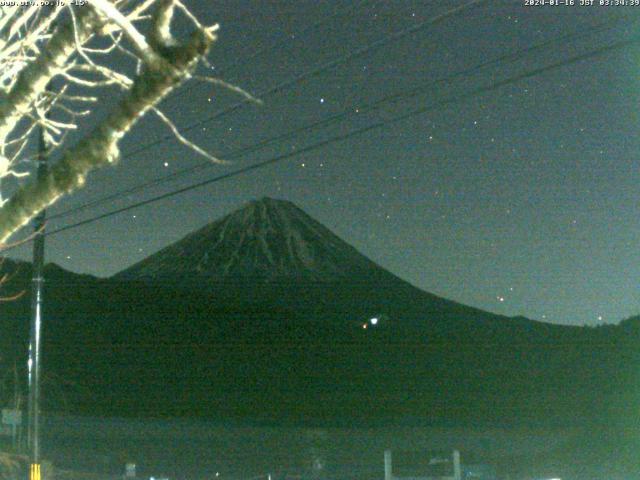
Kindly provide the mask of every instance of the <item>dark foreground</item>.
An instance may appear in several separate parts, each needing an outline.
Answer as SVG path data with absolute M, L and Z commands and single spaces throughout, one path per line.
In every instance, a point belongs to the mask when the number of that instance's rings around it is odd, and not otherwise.
M 192 420 L 152 420 L 106 419 L 58 416 L 46 418 L 44 424 L 44 454 L 60 469 L 99 473 L 99 478 L 123 475 L 125 463 L 136 462 L 138 478 L 203 479 L 239 480 L 244 479 L 270 478 L 384 479 L 383 453 L 386 448 L 400 454 L 409 452 L 416 458 L 435 450 L 460 449 L 464 463 L 489 464 L 496 468 L 499 478 L 523 479 L 540 478 L 629 480 L 640 478 L 640 470 L 636 454 L 640 443 L 633 440 L 635 433 L 598 429 L 590 432 L 575 428 L 542 429 L 526 428 L 509 429 L 497 428 L 474 431 L 466 428 L 391 426 L 368 428 L 349 428 L 257 427 L 219 424 Z

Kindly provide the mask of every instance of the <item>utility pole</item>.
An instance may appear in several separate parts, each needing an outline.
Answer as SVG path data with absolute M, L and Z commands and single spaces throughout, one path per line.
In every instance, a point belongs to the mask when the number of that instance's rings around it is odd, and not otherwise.
M 14 378 L 14 398 L 13 409 L 20 418 L 20 422 L 14 422 L 17 423 L 11 427 L 13 428 L 12 435 L 13 436 L 12 445 L 15 452 L 16 452 L 23 448 L 22 443 L 22 436 L 23 428 L 20 383 L 20 378 L 18 372 L 17 362 L 14 360 L 13 370 Z
M 32 279 L 30 335 L 28 367 L 28 385 L 29 389 L 28 404 L 28 427 L 27 438 L 30 462 L 29 480 L 41 480 L 40 463 L 40 383 L 41 361 L 41 331 L 44 281 L 43 272 L 45 245 L 44 231 L 46 219 L 46 210 L 42 210 L 34 219 L 33 261 Z M 47 163 L 48 147 L 45 136 L 45 129 L 41 126 L 39 131 L 37 178 L 43 178 L 47 173 L 48 167 Z

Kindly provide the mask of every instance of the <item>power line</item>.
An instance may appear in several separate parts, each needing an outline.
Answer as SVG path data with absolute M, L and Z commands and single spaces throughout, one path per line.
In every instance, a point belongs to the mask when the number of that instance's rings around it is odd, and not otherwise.
M 430 25 L 434 25 L 463 11 L 486 1 L 487 0 L 473 0 L 461 6 L 453 8 L 441 14 L 410 27 L 393 33 L 374 42 L 366 45 L 344 56 L 336 58 L 300 75 L 279 84 L 258 95 L 263 98 L 280 91 L 304 80 L 319 74 L 333 67 L 369 52 L 375 49 L 402 38 Z M 215 114 L 188 126 L 181 128 L 181 132 L 187 132 L 219 118 L 240 108 L 251 101 L 243 100 Z M 124 157 L 130 157 L 149 149 L 172 138 L 171 134 L 143 145 L 129 152 L 125 153 Z M 70 210 L 50 217 L 57 218 L 68 215 Z M 80 211 L 88 206 L 79 206 Z M 236 156 L 236 151 L 232 155 Z M 95 202 L 91 202 L 92 207 Z
M 467 3 L 449 10 L 441 14 L 407 28 L 397 31 L 371 43 L 365 45 L 347 54 L 324 63 L 310 70 L 275 85 L 255 95 L 262 99 L 280 92 L 307 79 L 312 78 L 336 66 L 350 61 L 395 41 L 399 40 L 424 28 L 435 25 L 472 7 L 479 5 L 488 0 L 472 0 Z M 183 132 L 188 132 L 205 124 L 211 122 L 236 111 L 251 101 L 247 98 L 206 118 L 180 129 Z M 170 133 L 164 136 L 125 153 L 124 157 L 131 157 L 173 138 Z
M 260 169 L 302 154 L 317 150 L 331 144 L 361 135 L 370 131 L 396 124 L 405 120 L 445 106 L 496 90 L 510 84 L 516 83 L 522 80 L 534 77 L 562 67 L 600 56 L 611 52 L 640 42 L 640 37 L 634 37 L 628 40 L 618 42 L 542 67 L 463 93 L 438 101 L 426 106 L 387 120 L 383 120 L 361 128 L 317 142 L 295 151 L 286 153 L 236 170 L 231 172 L 202 181 L 117 209 L 47 232 L 45 236 L 53 235 L 91 223 L 143 206 L 218 182 Z M 6 253 L 15 247 L 5 249 Z
M 256 50 L 248 56 L 238 57 L 230 64 L 217 71 L 217 75 L 220 76 L 227 73 L 228 70 L 236 68 L 268 52 L 276 49 L 289 42 L 288 35 L 287 38 L 277 40 L 270 45 Z M 320 27 L 331 20 L 346 15 L 363 7 L 370 0 L 364 0 L 358 3 L 354 3 L 342 10 L 337 11 L 330 15 L 303 29 L 294 35 L 300 37 Z M 188 89 L 180 89 L 174 94 L 165 99 L 165 102 L 179 98 L 191 91 Z M 374 7 L 383 0 L 376 0 L 371 3 L 370 8 Z M 200 80 L 199 85 L 206 85 L 206 82 Z
M 508 53 L 459 71 L 447 76 L 427 82 L 419 86 L 409 90 L 391 94 L 367 104 L 358 106 L 359 112 L 366 112 L 380 108 L 385 103 L 398 101 L 424 92 L 436 84 L 449 82 L 460 77 L 472 75 L 488 67 L 505 63 L 511 63 L 516 62 L 532 52 L 542 49 L 559 42 L 573 41 L 605 31 L 616 25 L 623 17 L 618 17 L 596 25 L 584 32 L 579 31 L 561 35 L 515 52 Z M 203 162 L 194 166 L 182 169 L 178 171 L 105 196 L 100 198 L 69 209 L 55 215 L 51 215 L 50 219 L 61 218 L 101 204 L 175 179 L 196 171 L 213 166 L 211 162 Z M 352 109 L 348 109 L 306 125 L 242 148 L 235 150 L 224 156 L 224 158 L 233 159 L 258 151 L 268 146 L 314 129 L 332 124 L 358 114 Z

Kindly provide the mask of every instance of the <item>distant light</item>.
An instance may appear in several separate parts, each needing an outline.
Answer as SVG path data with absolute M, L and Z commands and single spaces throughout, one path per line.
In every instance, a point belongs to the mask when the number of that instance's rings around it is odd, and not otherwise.
M 168 167 L 169 165 L 169 163 L 168 162 L 164 162 L 164 167 Z
M 220 475 L 219 471 L 218 473 L 217 471 L 215 474 L 216 477 L 219 477 Z
M 365 329 L 367 329 L 368 326 L 366 322 L 365 324 L 363 324 L 362 328 Z
M 379 319 L 376 317 L 374 317 L 370 319 L 370 323 L 373 325 L 376 325 L 378 323 Z
M 324 98 L 320 98 L 320 103 L 324 103 L 325 99 Z

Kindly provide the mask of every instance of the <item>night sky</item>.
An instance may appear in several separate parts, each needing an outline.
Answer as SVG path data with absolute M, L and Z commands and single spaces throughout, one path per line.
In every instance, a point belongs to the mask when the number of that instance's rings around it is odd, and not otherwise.
M 380 265 L 424 290 L 489 311 L 566 324 L 614 323 L 640 312 L 640 175 L 637 158 L 640 147 L 640 46 L 634 44 L 456 102 L 450 102 L 425 113 L 243 175 L 49 237 L 46 258 L 76 272 L 109 276 L 253 199 L 266 196 L 290 200 Z M 640 7 L 524 6 L 524 0 L 493 0 L 347 61 L 265 98 L 262 106 L 248 104 L 227 115 L 185 133 L 190 139 L 221 158 L 236 150 L 347 109 L 354 113 L 344 120 L 237 159 L 226 166 L 215 165 L 167 183 L 49 222 L 54 229 L 368 125 L 623 40 L 634 38 L 639 33 Z M 258 95 L 276 85 L 396 32 L 414 26 L 465 2 L 444 0 L 427 1 L 189 0 L 188 4 L 205 23 L 220 22 L 219 40 L 210 55 L 214 73 Z M 124 157 L 120 165 L 91 174 L 84 190 L 59 202 L 49 213 L 59 213 L 114 192 L 204 162 L 175 140 L 165 141 L 132 156 L 127 153 L 167 134 L 167 129 L 149 115 L 123 142 Z M 236 94 L 193 81 L 186 88 L 161 106 L 178 126 L 189 126 L 241 100 Z M 560 36 L 581 33 L 579 40 L 565 39 L 534 51 L 513 63 L 503 63 L 432 86 L 423 93 L 369 112 L 358 110 L 362 105 Z M 28 246 L 10 254 L 27 259 Z M 592 27 L 608 22 L 598 33 Z

